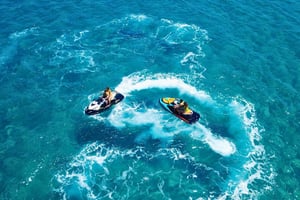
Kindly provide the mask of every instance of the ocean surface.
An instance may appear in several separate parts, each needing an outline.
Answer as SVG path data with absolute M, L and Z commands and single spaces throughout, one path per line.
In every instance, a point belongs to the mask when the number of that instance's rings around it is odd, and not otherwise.
M 0 95 L 0 200 L 33 200 L 50 199 L 87 200 L 96 199 L 133 200 L 148 199 L 152 200 L 261 199 L 300 199 L 300 46 L 300 0 L 241 1 L 208 0 L 150 1 L 91 1 L 87 0 L 45 1 L 27 0 L 21 1 L 1 0 L 0 5 Z M 157 100 L 162 97 L 179 97 L 187 101 L 192 109 L 200 113 L 201 119 L 195 124 L 187 124 L 164 110 Z M 124 94 L 125 99 L 105 112 L 94 116 L 85 115 L 84 108 L 108 86 Z

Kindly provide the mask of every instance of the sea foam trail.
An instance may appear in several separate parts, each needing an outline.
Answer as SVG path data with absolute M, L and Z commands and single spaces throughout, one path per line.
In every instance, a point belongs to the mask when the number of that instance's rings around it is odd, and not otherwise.
M 212 150 L 219 154 L 223 156 L 228 156 L 236 152 L 236 149 L 235 144 L 223 138 L 218 136 L 218 137 L 213 134 L 210 130 L 201 124 L 199 123 L 195 124 L 195 125 L 197 128 L 198 129 L 191 133 L 191 136 L 195 139 L 199 139 L 208 144 Z
M 151 89 L 157 88 L 160 89 L 176 89 L 178 90 L 180 94 L 186 94 L 200 101 L 214 103 L 214 102 L 210 96 L 204 91 L 200 90 L 198 90 L 194 87 L 184 82 L 178 75 L 168 74 L 156 74 L 148 76 L 143 75 L 143 72 L 138 72 L 133 74 L 126 77 L 123 77 L 122 81 L 116 88 L 116 90 L 121 92 L 126 95 L 130 95 L 131 92 L 136 91 Z
M 116 90 L 128 96 L 131 92 L 136 91 L 152 89 L 156 88 L 157 89 L 177 89 L 181 95 L 184 94 L 195 98 L 199 102 L 204 102 L 214 104 L 214 102 L 210 96 L 204 91 L 198 90 L 194 87 L 186 83 L 181 79 L 168 74 L 165 75 L 161 74 L 156 74 L 148 76 L 144 76 L 138 73 L 134 74 L 123 78 L 122 82 L 116 87 Z M 182 129 L 172 129 L 172 130 L 164 128 L 165 124 L 163 124 L 166 118 L 170 116 L 168 112 L 161 112 L 157 109 L 153 109 L 144 111 L 128 107 L 122 110 L 119 106 L 114 113 L 113 111 L 109 117 L 111 124 L 119 128 L 128 125 L 140 125 L 151 124 L 152 126 L 150 130 L 138 137 L 138 138 L 146 138 L 150 134 L 152 138 L 171 138 L 172 136 L 180 133 Z M 188 130 L 193 138 L 200 139 L 205 143 L 215 152 L 223 156 L 228 156 L 235 153 L 236 149 L 235 145 L 224 138 L 214 136 L 210 130 L 199 123 L 195 125 L 189 126 Z M 127 113 L 130 109 L 130 114 Z

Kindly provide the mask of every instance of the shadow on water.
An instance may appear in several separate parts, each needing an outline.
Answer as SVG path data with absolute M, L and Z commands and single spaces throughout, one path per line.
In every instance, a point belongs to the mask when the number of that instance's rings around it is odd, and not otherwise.
M 115 128 L 110 126 L 110 125 L 103 122 L 94 121 L 94 119 L 88 118 L 84 120 L 84 123 L 81 123 L 77 129 L 76 128 L 76 133 L 75 133 L 78 144 L 83 145 L 84 145 L 91 142 L 99 141 L 99 142 L 117 146 L 121 146 L 129 148 L 133 146 L 132 145 L 129 141 L 133 141 L 134 140 L 134 136 L 130 135 L 126 135 L 122 134 L 122 132 Z
M 212 131 L 214 133 L 223 137 L 230 137 L 230 134 L 227 127 L 221 124 L 215 124 L 211 123 L 209 126 L 209 127 Z
M 118 129 L 112 126 L 107 120 L 101 121 L 96 120 L 89 116 L 83 116 L 79 121 L 81 121 L 76 129 L 75 134 L 75 138 L 78 144 L 84 145 L 98 141 L 97 142 L 103 143 L 110 147 L 112 146 L 119 147 L 127 149 L 133 149 L 139 146 L 145 147 L 148 151 L 154 151 L 161 146 L 161 140 L 149 138 L 146 143 L 137 143 L 136 140 L 137 135 L 139 135 L 141 130 L 133 127 L 129 128 L 124 131 L 124 129 Z M 102 116 L 106 116 L 106 113 Z M 147 128 L 146 126 L 142 128 Z

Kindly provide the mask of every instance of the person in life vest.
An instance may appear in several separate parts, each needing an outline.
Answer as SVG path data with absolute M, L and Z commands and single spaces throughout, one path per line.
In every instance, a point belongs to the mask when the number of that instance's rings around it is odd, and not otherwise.
M 180 103 L 179 103 L 174 106 L 175 112 L 181 115 L 183 114 L 186 115 L 192 114 L 192 112 L 188 107 L 188 106 L 187 102 L 186 102 L 182 100 L 180 100 Z
M 112 92 L 110 88 L 108 86 L 104 91 L 102 95 L 102 97 L 105 101 L 107 106 L 108 105 L 111 103 L 112 97 Z

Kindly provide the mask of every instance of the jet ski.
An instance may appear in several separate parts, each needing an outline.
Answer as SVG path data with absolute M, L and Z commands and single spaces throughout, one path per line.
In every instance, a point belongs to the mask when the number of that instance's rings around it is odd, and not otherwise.
M 167 111 L 171 113 L 185 122 L 189 124 L 190 124 L 194 123 L 198 121 L 200 117 L 200 114 L 193 110 L 189 108 L 186 111 L 186 112 L 180 114 L 175 110 L 174 106 L 180 104 L 183 100 L 179 98 L 175 98 L 165 97 L 164 98 L 160 98 L 159 101 L 163 108 L 167 110 Z
M 107 104 L 107 102 L 103 97 L 99 97 L 91 102 L 85 109 L 85 114 L 89 115 L 93 115 L 98 114 L 106 110 L 112 106 L 113 105 L 118 103 L 123 100 L 124 96 L 122 94 L 115 91 L 113 91 L 112 94 L 112 99 L 110 104 Z

